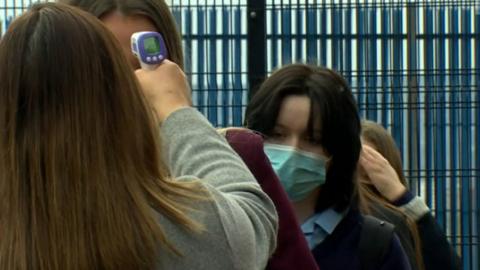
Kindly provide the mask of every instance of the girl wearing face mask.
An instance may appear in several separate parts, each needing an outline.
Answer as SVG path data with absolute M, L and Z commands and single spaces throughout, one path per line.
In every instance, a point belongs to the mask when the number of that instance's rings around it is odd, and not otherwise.
M 264 150 L 290 199 L 305 237 L 320 269 L 365 269 L 362 260 L 359 245 L 364 217 L 359 213 L 356 180 L 356 169 L 361 149 L 360 134 L 360 122 L 355 102 L 348 84 L 341 76 L 329 69 L 297 64 L 284 67 L 273 73 L 260 87 L 247 107 L 246 120 L 247 127 L 262 133 L 266 136 Z M 377 264 L 372 269 L 411 269 L 403 249 L 396 235 L 393 235 Z

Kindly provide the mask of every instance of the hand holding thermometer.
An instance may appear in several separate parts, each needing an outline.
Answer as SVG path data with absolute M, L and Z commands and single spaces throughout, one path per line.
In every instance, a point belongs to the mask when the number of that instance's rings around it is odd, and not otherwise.
M 143 31 L 145 32 L 138 32 L 134 33 L 131 37 L 131 45 L 133 54 L 137 57 L 141 65 L 142 69 L 151 70 L 155 69 L 162 61 L 168 57 L 168 55 L 165 44 L 163 38 L 159 33 L 155 32 Z

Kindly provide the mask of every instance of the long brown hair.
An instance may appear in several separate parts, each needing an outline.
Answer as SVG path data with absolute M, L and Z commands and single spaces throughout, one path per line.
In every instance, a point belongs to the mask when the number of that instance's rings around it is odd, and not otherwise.
M 47 3 L 36 5 L 13 22 L 0 42 L 0 176 L 0 269 L 152 269 L 159 251 L 171 252 L 174 247 L 156 220 L 156 210 L 189 231 L 198 231 L 202 227 L 185 215 L 199 183 L 181 183 L 172 181 L 160 155 L 160 139 L 153 115 L 123 54 L 113 35 L 94 16 L 62 4 Z
M 395 170 L 402 184 L 406 186 L 406 180 L 403 172 L 400 152 L 393 138 L 388 131 L 379 124 L 369 120 L 362 120 L 362 129 L 361 136 L 364 142 L 368 143 L 386 159 Z M 359 182 L 360 209 L 363 214 L 371 214 L 373 205 L 380 205 L 402 217 L 406 220 L 409 229 L 413 238 L 413 243 L 417 265 L 416 269 L 424 269 L 423 259 L 421 253 L 421 243 L 416 223 L 406 215 L 398 208 L 392 204 L 376 190 L 373 186 L 360 181 Z
M 177 28 L 175 20 L 167 4 L 162 0 L 80 0 L 57 0 L 60 2 L 79 7 L 86 11 L 91 13 L 99 18 L 113 11 L 118 11 L 125 16 L 136 15 L 143 15 L 150 19 L 157 30 L 164 38 L 166 47 L 169 55 L 169 59 L 177 64 L 183 69 L 184 65 L 184 59 L 180 33 Z

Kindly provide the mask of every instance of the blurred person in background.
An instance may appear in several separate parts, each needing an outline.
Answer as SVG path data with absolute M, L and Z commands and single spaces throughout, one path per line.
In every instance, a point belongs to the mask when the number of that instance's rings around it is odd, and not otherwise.
M 460 259 L 449 243 L 444 233 L 432 215 L 430 210 L 421 198 L 413 195 L 407 188 L 407 182 L 403 172 L 400 152 L 391 134 L 381 125 L 372 121 L 366 120 L 362 122 L 362 131 L 363 149 L 360 157 L 359 166 L 362 173 L 358 174 L 364 191 L 368 192 L 368 198 L 384 205 L 395 207 L 407 215 L 409 219 L 414 221 L 418 231 L 419 239 L 418 244 L 421 248 L 421 255 L 426 270 L 442 269 L 446 270 L 461 269 Z

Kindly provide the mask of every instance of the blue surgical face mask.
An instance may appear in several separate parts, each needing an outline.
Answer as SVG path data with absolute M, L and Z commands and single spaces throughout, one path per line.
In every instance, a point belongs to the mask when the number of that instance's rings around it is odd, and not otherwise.
M 291 201 L 300 201 L 304 199 L 316 188 L 324 184 L 326 180 L 326 158 L 322 156 L 308 152 L 301 151 L 289 146 L 265 143 L 264 150 L 270 161 L 274 170 L 278 176 L 283 187 L 287 193 Z

